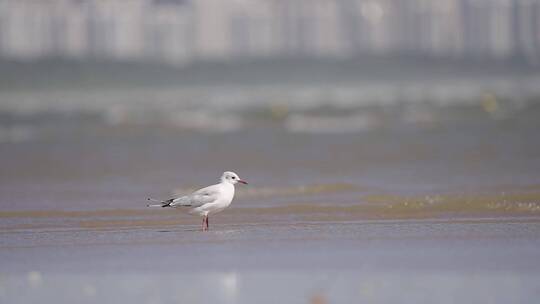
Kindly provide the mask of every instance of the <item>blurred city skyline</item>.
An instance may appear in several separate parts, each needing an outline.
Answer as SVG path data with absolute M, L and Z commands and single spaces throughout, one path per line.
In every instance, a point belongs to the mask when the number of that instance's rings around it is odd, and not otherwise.
M 482 58 L 497 59 L 522 58 L 530 63 L 537 64 L 540 53 L 540 1 L 506 0 L 453 0 L 437 1 L 415 0 L 340 0 L 336 1 L 316 0 L 309 1 L 253 0 L 216 1 L 212 0 L 108 0 L 49 0 L 45 1 L 25 0 L 0 0 L 0 58 L 23 61 L 49 58 L 84 59 L 99 59 L 119 61 L 155 62 L 178 65 L 207 60 L 228 60 L 241 58 L 318 57 L 343 59 L 360 55 L 413 55 L 448 58 Z

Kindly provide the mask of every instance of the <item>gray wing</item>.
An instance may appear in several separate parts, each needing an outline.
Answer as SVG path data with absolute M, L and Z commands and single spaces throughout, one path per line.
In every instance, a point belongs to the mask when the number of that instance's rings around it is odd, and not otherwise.
M 198 207 L 208 203 L 211 203 L 217 200 L 219 193 L 220 193 L 218 185 L 213 185 L 199 190 L 189 195 L 181 197 L 175 199 L 171 202 L 170 207 Z

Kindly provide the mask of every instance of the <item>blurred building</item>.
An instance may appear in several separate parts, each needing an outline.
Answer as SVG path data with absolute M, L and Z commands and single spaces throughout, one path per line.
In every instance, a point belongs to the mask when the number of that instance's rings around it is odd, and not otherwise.
M 540 54 L 540 0 L 319 0 L 51 0 L 0 0 L 0 57 L 21 60 L 56 57 L 80 59 L 95 58 L 128 61 L 154 61 L 181 65 L 196 60 L 222 60 L 249 56 L 257 58 L 284 56 L 317 56 L 341 58 L 358 54 L 406 54 L 442 57 L 482 57 L 497 58 L 520 57 L 536 63 Z

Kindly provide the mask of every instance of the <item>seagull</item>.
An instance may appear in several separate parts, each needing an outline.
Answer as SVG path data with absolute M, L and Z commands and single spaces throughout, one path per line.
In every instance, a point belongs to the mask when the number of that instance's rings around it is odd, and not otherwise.
M 222 174 L 219 184 L 212 185 L 198 190 L 188 195 L 170 199 L 163 201 L 156 200 L 149 198 L 148 200 L 156 202 L 159 204 L 149 204 L 148 207 L 164 207 L 179 208 L 188 210 L 189 214 L 198 215 L 203 217 L 202 228 L 203 232 L 209 230 L 209 223 L 208 219 L 209 215 L 222 211 L 230 205 L 234 197 L 235 191 L 235 184 L 240 183 L 248 185 L 248 183 L 240 178 L 235 172 L 227 171 Z

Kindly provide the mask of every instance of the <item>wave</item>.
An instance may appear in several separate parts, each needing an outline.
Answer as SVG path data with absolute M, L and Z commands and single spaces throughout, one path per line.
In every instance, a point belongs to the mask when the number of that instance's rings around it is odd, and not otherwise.
M 412 217 L 416 216 L 423 217 L 442 215 L 468 215 L 472 216 L 486 214 L 495 215 L 500 214 L 505 215 L 540 215 L 540 192 L 530 192 L 526 193 L 513 193 L 494 195 L 433 195 L 418 197 L 390 195 L 366 195 L 358 203 L 345 205 L 333 204 L 316 204 L 299 202 L 261 207 L 256 207 L 242 205 L 227 209 L 227 214 L 234 216 L 252 215 L 256 214 L 260 217 L 267 215 L 285 214 L 302 216 L 317 215 L 342 216 L 361 219 L 374 217 L 389 218 Z M 101 210 L 84 210 L 76 211 L 54 210 L 26 210 L 0 211 L 0 218 L 91 218 L 95 219 L 104 218 L 130 218 L 130 219 L 169 215 L 174 214 L 168 209 L 103 209 Z
M 272 85 L 252 87 L 247 86 L 219 87 L 156 88 L 93 90 L 0 92 L 0 141 L 25 140 L 39 137 L 41 133 L 33 131 L 30 137 L 27 130 L 32 127 L 39 129 L 56 125 L 63 127 L 67 125 L 101 125 L 112 127 L 152 126 L 211 133 L 236 132 L 253 126 L 270 125 L 279 127 L 290 133 L 338 133 L 355 132 L 407 125 L 422 127 L 440 124 L 460 123 L 464 121 L 504 120 L 519 117 L 523 119 L 538 119 L 538 97 L 540 93 L 540 78 L 532 76 L 521 82 L 514 79 L 447 80 L 403 83 L 319 86 L 284 86 Z
M 362 198 L 358 204 L 344 205 L 298 203 L 289 205 L 258 208 L 244 208 L 238 213 L 277 214 L 316 215 L 319 218 L 329 217 L 327 218 L 357 219 L 380 218 L 396 219 L 403 218 L 426 218 L 442 216 L 487 216 L 506 215 L 510 216 L 529 215 L 540 215 L 540 193 L 519 193 L 495 195 L 442 195 L 415 197 L 388 195 L 368 195 Z
M 444 213 L 456 213 L 473 214 L 485 212 L 506 213 L 540 213 L 540 193 L 536 192 L 526 192 L 524 193 L 504 193 L 493 195 L 487 194 L 483 195 L 479 194 L 475 195 L 430 195 L 419 197 L 409 197 L 389 195 L 372 195 L 365 197 L 365 201 L 371 205 L 381 207 L 387 212 L 399 212 L 426 211 Z

